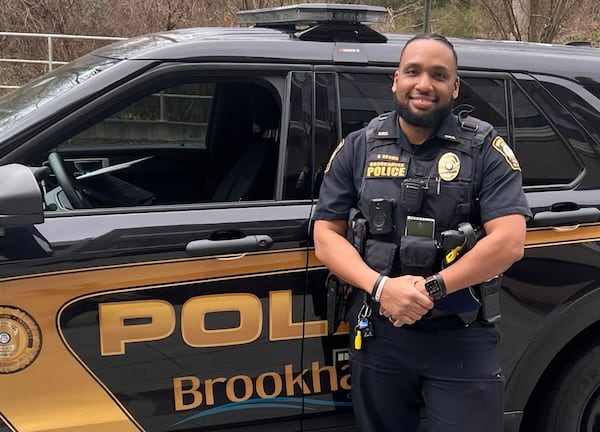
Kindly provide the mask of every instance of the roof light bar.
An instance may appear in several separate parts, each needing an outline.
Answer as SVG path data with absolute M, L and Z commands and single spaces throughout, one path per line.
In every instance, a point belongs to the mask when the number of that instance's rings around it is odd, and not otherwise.
M 308 3 L 271 8 L 258 9 L 238 12 L 237 16 L 240 23 L 259 26 L 283 26 L 324 23 L 383 23 L 388 12 L 386 8 L 375 6 L 344 4 Z

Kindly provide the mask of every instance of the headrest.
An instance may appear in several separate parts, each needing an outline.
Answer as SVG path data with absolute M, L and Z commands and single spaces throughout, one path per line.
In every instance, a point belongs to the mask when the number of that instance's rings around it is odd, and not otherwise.
M 280 121 L 280 109 L 276 99 L 273 93 L 263 87 L 257 86 L 251 98 L 251 110 L 253 118 L 253 122 L 261 129 L 261 132 L 267 130 L 278 129 Z

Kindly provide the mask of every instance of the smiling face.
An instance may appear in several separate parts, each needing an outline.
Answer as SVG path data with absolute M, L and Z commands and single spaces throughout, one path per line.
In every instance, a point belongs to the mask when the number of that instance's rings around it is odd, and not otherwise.
M 392 89 L 395 95 L 396 108 L 400 118 L 401 127 L 415 127 L 432 131 L 436 129 L 451 112 L 454 101 L 458 96 L 459 86 L 456 62 L 452 49 L 443 42 L 433 39 L 415 39 L 406 46 L 401 57 L 399 67 L 395 73 Z

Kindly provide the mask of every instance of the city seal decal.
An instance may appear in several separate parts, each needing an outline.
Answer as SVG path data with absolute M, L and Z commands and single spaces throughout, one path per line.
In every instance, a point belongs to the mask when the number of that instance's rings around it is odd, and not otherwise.
M 33 318 L 26 312 L 14 307 L 0 305 L 0 374 L 8 374 L 20 371 L 32 364 L 40 352 L 42 341 L 39 327 Z
M 455 179 L 458 175 L 460 168 L 460 159 L 455 153 L 449 152 L 442 155 L 439 160 L 438 165 L 438 173 L 440 178 L 445 181 L 451 181 Z
M 492 143 L 493 148 L 499 152 L 505 159 L 511 168 L 516 171 L 521 171 L 520 165 L 515 155 L 512 150 L 508 145 L 501 136 L 497 136 Z

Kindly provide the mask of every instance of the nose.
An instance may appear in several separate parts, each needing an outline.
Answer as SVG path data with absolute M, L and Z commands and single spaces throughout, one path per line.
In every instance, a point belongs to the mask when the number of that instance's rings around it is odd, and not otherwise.
M 421 73 L 418 78 L 416 85 L 416 88 L 420 91 L 428 91 L 432 89 L 432 81 L 430 76 L 426 73 Z

